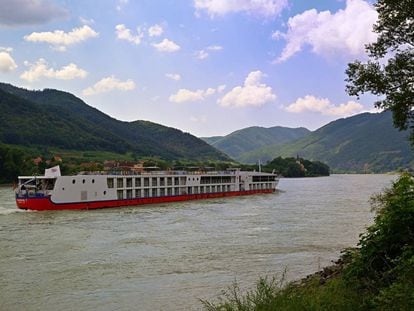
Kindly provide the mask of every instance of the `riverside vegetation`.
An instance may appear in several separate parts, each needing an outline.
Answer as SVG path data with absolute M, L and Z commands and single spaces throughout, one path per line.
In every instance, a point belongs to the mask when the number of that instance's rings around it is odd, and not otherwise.
M 20 175 L 42 175 L 45 168 L 60 165 L 61 171 L 63 175 L 75 174 L 81 171 L 99 171 L 104 170 L 104 164 L 105 160 L 113 160 L 121 162 L 125 161 L 130 162 L 138 162 L 138 156 L 131 152 L 123 154 L 105 151 L 83 151 L 77 150 L 73 151 L 43 148 L 38 149 L 28 148 L 10 145 L 4 145 L 0 144 L 0 184 L 5 183 L 12 183 Z M 288 158 L 284 159 L 279 156 L 263 166 L 263 171 L 270 172 L 274 171 L 285 177 L 305 177 L 328 176 L 330 170 L 327 165 L 318 161 L 309 161 L 305 159 L 297 158 Z M 200 168 L 208 170 L 225 170 L 232 167 L 240 167 L 244 170 L 253 170 L 257 169 L 257 165 L 242 165 L 235 162 L 214 160 L 206 161 L 174 160 L 166 160 L 155 157 L 141 157 L 140 160 L 143 161 L 144 167 L 157 167 L 162 170 L 174 169 L 183 170 L 195 170 Z M 37 158 L 43 159 L 39 164 L 33 161 Z M 57 161 L 56 157 L 57 153 L 59 156 Z
M 342 256 L 332 267 L 328 267 L 300 281 L 287 284 L 283 283 L 283 278 L 262 278 L 256 283 L 256 288 L 243 294 L 236 284 L 224 291 L 218 302 L 202 301 L 205 309 L 211 311 L 237 310 L 241 311 L 256 310 L 394 310 L 414 310 L 414 178 L 408 174 L 403 174 L 391 187 L 372 199 L 373 207 L 376 211 L 375 221 L 360 238 L 358 248 L 344 250 Z

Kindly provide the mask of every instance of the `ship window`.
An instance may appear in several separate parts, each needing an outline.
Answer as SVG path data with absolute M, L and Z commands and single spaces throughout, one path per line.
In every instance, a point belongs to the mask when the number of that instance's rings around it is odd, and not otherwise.
M 95 181 L 96 180 L 92 179 L 92 183 L 95 183 Z
M 72 184 L 76 184 L 74 183 L 76 182 L 74 178 L 72 181 Z
M 167 195 L 170 196 L 172 195 L 172 188 L 167 188 Z
M 179 179 L 180 178 L 176 177 L 174 179 L 174 185 L 179 185 Z
M 114 179 L 112 178 L 107 178 L 107 184 L 108 188 L 114 188 Z
M 82 183 L 85 183 L 85 179 L 84 180 L 83 178 Z
M 157 197 L 157 189 L 152 189 L 152 197 Z
M 157 186 L 157 178 L 152 178 L 152 186 Z
M 66 188 L 62 188 L 63 192 L 65 189 Z
M 103 194 L 106 195 L 106 191 L 104 191 Z
M 165 196 L 165 188 L 160 188 L 160 196 Z
M 139 189 L 138 188 L 135 192 L 135 197 L 137 198 L 141 197 L 141 190 Z
M 132 190 L 127 190 L 126 194 L 127 198 L 128 199 L 132 199 Z
M 44 189 L 48 190 L 52 190 L 54 189 L 54 185 L 56 180 L 54 179 L 45 179 L 42 183 L 42 187 L 43 185 Z
M 144 178 L 144 187 L 148 187 L 149 185 L 149 178 Z
M 161 177 L 160 180 L 160 186 L 164 186 L 165 185 L 165 181 L 164 177 Z
M 122 188 L 123 186 L 123 178 L 117 178 L 117 188 Z
M 122 200 L 123 198 L 123 190 L 118 190 L 117 192 L 117 196 L 118 200 Z
M 149 189 L 144 189 L 144 197 L 149 197 Z
M 131 188 L 132 186 L 132 178 L 127 178 L 126 181 L 126 186 L 127 188 Z
M 135 187 L 141 187 L 141 178 L 135 178 Z

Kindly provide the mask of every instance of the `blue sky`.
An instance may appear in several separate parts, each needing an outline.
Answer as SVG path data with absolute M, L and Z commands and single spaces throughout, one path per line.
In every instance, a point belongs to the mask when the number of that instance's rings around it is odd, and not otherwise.
M 32 89 L 55 88 L 73 93 L 90 105 L 120 120 L 147 120 L 174 127 L 198 136 L 224 135 L 238 129 L 250 126 L 271 126 L 306 127 L 313 130 L 335 119 L 372 110 L 375 98 L 367 96 L 358 100 L 345 94 L 345 71 L 347 63 L 356 59 L 364 59 L 364 44 L 376 40 L 371 27 L 378 17 L 370 1 L 358 0 L 303 1 L 295 0 L 115 0 L 108 1 L 48 0 L 0 0 L 0 81 Z

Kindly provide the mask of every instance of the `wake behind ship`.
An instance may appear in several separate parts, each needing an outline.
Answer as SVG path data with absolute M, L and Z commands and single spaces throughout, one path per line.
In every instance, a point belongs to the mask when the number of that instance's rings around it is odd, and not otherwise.
M 97 173 L 84 173 L 72 176 L 61 176 L 59 166 L 45 171 L 44 176 L 18 176 L 19 183 L 16 189 L 16 203 L 19 208 L 33 210 L 65 210 L 92 209 L 113 207 L 132 206 L 144 204 L 181 201 L 236 196 L 275 192 L 279 179 L 277 175 L 273 173 L 253 172 L 241 171 L 237 169 L 217 172 L 191 172 L 181 171 L 147 172 L 136 173 L 132 172 Z

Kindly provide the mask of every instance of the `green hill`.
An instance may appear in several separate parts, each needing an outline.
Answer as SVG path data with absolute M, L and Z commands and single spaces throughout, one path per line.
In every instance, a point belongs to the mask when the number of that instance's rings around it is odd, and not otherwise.
M 244 154 L 269 145 L 283 144 L 297 139 L 306 135 L 311 132 L 304 128 L 289 128 L 277 126 L 271 128 L 257 127 L 251 127 L 236 131 L 226 136 L 222 136 L 206 137 L 202 139 L 218 149 L 222 151 L 238 161 L 242 159 Z
M 259 159 L 267 161 L 279 156 L 286 157 L 298 155 L 308 159 L 321 161 L 328 164 L 334 172 L 384 172 L 407 168 L 414 168 L 414 159 L 408 138 L 409 132 L 401 132 L 393 127 L 391 112 L 383 112 L 378 114 L 364 113 L 351 117 L 334 121 L 298 140 L 284 145 L 270 145 L 255 150 L 240 157 L 244 163 L 254 163 Z
M 230 160 L 227 156 L 196 137 L 176 129 L 145 121 L 123 122 L 115 119 L 86 104 L 80 99 L 69 93 L 51 89 L 46 89 L 42 91 L 32 91 L 15 87 L 9 84 L 0 83 L 0 108 L 2 112 L 0 116 L 0 143 L 30 147 L 50 147 L 73 150 L 109 151 L 119 153 L 131 152 L 138 156 L 155 156 L 170 160 L 177 159 L 200 160 Z

